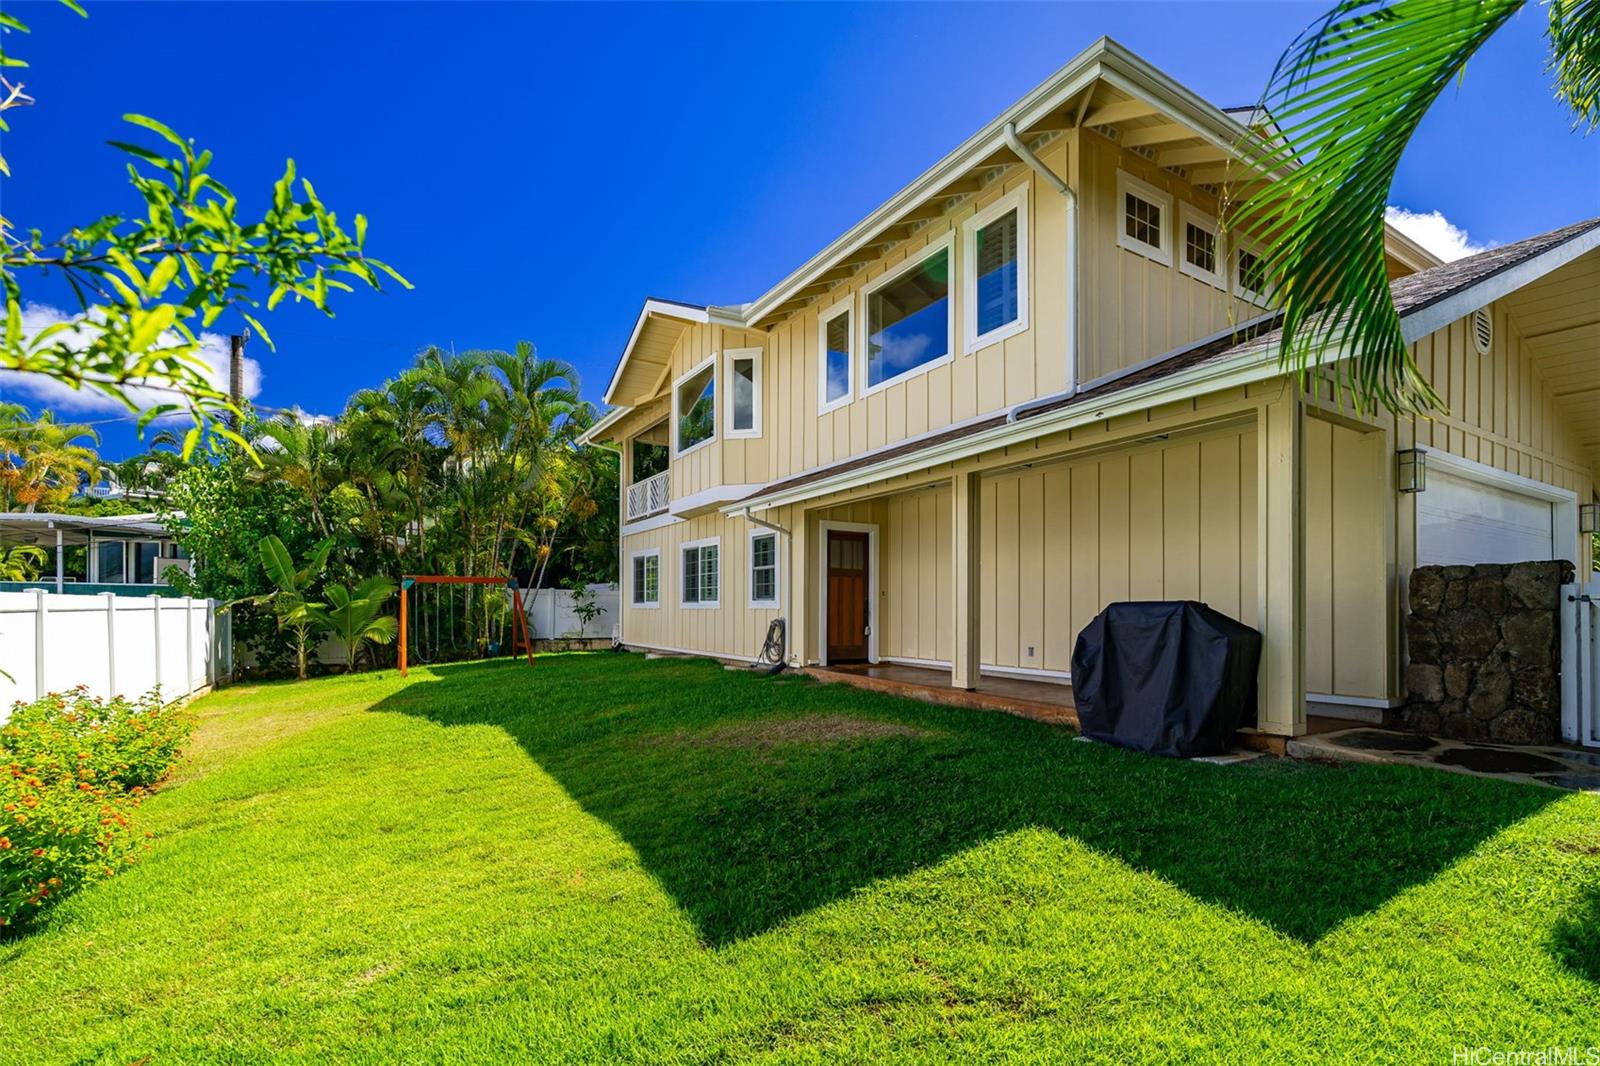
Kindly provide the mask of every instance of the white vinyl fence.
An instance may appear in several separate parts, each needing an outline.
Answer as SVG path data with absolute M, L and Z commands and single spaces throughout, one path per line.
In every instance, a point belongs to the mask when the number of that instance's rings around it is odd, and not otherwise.
M 0 722 L 5 721 L 14 702 L 35 700 L 47 693 L 87 685 L 91 696 L 140 696 L 159 686 L 164 698 L 175 699 L 201 689 L 232 670 L 230 615 L 217 615 L 217 601 L 174 597 L 58 594 L 33 590 L 22 592 L 0 592 L 0 670 L 11 676 L 0 675 Z
M 587 625 L 582 625 L 574 609 L 574 594 L 566 589 L 539 589 L 536 597 L 531 590 L 523 593 L 524 602 L 530 601 L 528 619 L 532 635 L 536 639 L 598 637 L 610 636 L 614 625 L 620 621 L 620 596 L 617 584 L 592 584 L 587 587 L 600 611 Z

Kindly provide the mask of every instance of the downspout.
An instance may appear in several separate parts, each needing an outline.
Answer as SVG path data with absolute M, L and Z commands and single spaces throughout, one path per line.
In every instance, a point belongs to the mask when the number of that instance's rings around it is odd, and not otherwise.
M 1066 201 L 1066 342 L 1067 386 L 1062 391 L 1016 405 L 1007 412 L 1007 423 L 1013 423 L 1024 412 L 1034 407 L 1072 397 L 1078 391 L 1078 314 L 1079 292 L 1077 267 L 1079 243 L 1078 199 L 1074 190 L 1042 161 L 1020 138 L 1014 122 L 1007 122 L 1003 131 L 1005 143 L 1024 163 L 1064 197 Z
M 624 572 L 625 558 L 620 527 L 626 523 L 627 486 L 623 481 L 622 465 L 626 458 L 622 447 L 608 442 L 595 440 L 587 443 L 584 447 L 594 447 L 615 453 L 619 459 L 619 516 L 618 561 L 619 618 L 616 624 L 616 634 L 613 639 L 612 651 L 617 651 L 622 649 L 621 611 L 622 597 L 631 594 L 632 575 Z M 529 616 L 526 620 L 528 627 L 528 637 L 531 648 L 533 638 L 532 629 L 532 601 L 527 608 Z M 536 602 L 538 589 L 534 589 L 534 599 Z

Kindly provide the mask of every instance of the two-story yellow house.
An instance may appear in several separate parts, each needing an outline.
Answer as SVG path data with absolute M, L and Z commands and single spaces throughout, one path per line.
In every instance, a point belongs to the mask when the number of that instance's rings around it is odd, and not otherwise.
M 1417 562 L 1578 557 L 1578 504 L 1592 501 L 1600 445 L 1600 222 L 1588 222 L 1445 266 L 1397 233 L 1388 235 L 1394 295 L 1418 358 L 1449 408 L 1434 420 L 1358 416 L 1326 394 L 1304 394 L 1280 373 L 1256 250 L 1218 230 L 1219 200 L 1248 114 L 1214 107 L 1114 42 L 1101 39 L 756 300 L 731 307 L 647 299 L 604 397 L 613 407 L 586 436 L 622 452 L 622 642 L 637 648 L 752 660 L 774 618 L 786 619 L 789 663 L 886 662 L 943 670 L 957 689 L 1008 676 L 1067 682 L 1075 634 L 1110 601 L 1196 598 L 1264 632 L 1258 725 L 1265 733 L 1302 734 L 1308 709 L 1348 715 L 1390 707 L 1403 693 L 1403 581 Z M 1428 491 L 1404 492 L 1414 450 L 1427 450 Z

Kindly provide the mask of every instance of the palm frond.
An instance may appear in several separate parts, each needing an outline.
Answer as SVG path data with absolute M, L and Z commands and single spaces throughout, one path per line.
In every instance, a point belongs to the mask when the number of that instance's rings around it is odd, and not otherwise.
M 1575 113 L 1575 125 L 1590 133 L 1600 126 L 1600 0 L 1551 0 L 1549 31 L 1551 46 L 1550 68 L 1555 75 L 1556 95 Z
M 1265 247 L 1264 270 L 1283 313 L 1280 358 L 1286 369 L 1303 374 L 1326 363 L 1361 408 L 1380 404 L 1395 411 L 1437 408 L 1438 399 L 1411 359 L 1390 295 L 1385 260 L 1383 214 L 1400 156 L 1427 110 L 1475 52 L 1526 0 L 1420 0 L 1344 0 L 1294 41 L 1276 65 L 1260 107 L 1275 123 L 1270 136 L 1263 130 L 1245 146 L 1261 170 L 1277 174 L 1230 211 L 1229 225 Z

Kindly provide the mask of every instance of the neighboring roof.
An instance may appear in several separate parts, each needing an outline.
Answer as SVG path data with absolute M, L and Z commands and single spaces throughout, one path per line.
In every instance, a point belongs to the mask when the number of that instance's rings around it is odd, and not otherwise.
M 162 538 L 170 535 L 154 513 L 119 516 L 88 516 L 35 512 L 0 512 L 0 542 L 54 544 L 56 531 L 61 531 L 63 543 L 76 545 L 88 543 L 90 534 L 119 535 L 131 538 Z
M 1034 401 L 768 484 L 735 505 L 746 506 L 813 485 L 833 481 L 845 474 L 927 452 L 1016 423 L 1073 410 L 1093 411 L 1111 396 L 1223 364 L 1255 362 L 1267 372 L 1276 372 L 1275 359 L 1269 357 L 1280 335 L 1281 314 L 1271 313 L 1133 367 L 1088 383 L 1075 394 Z M 1408 343 L 1544 275 L 1600 245 L 1600 219 L 1591 219 L 1391 281 L 1390 289 Z M 1440 308 L 1447 317 L 1434 323 Z

